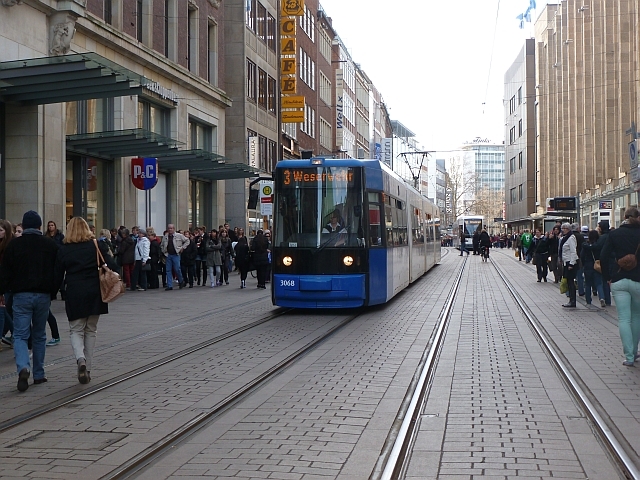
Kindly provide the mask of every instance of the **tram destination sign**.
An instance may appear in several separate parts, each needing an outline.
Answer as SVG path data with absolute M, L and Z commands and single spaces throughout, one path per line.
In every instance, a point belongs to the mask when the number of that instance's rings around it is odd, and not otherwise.
M 353 186 L 354 176 L 354 169 L 346 168 L 331 169 L 284 169 L 282 172 L 283 185 L 287 186 L 294 185 L 316 185 L 319 183 L 346 183 Z

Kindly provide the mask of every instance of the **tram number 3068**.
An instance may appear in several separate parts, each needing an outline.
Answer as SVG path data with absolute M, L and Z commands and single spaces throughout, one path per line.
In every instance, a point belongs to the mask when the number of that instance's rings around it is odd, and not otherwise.
M 289 287 L 295 287 L 296 285 L 296 284 L 295 280 L 291 279 L 292 280 L 285 279 L 281 279 L 280 282 L 280 286 Z

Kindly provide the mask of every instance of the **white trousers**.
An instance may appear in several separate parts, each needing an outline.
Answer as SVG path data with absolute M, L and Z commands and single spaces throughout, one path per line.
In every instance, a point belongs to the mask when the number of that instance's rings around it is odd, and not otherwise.
M 91 372 L 92 359 L 96 340 L 97 326 L 99 315 L 93 315 L 88 317 L 75 320 L 69 322 L 70 328 L 70 338 L 72 347 L 76 360 L 84 358 L 86 362 L 86 369 Z
M 208 271 L 209 281 L 211 286 L 215 286 L 217 283 L 217 279 L 220 275 L 221 271 L 221 266 L 217 265 L 212 267 L 208 267 Z

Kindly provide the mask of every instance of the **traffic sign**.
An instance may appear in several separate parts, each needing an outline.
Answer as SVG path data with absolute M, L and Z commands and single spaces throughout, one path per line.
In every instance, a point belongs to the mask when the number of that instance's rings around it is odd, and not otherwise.
M 266 181 L 260 181 L 260 188 L 259 192 L 260 198 L 260 207 L 261 215 L 265 216 L 272 215 L 273 211 L 273 181 L 264 180 Z
M 634 140 L 630 142 L 629 143 L 629 159 L 631 168 L 634 168 L 637 164 L 638 166 L 638 149 L 639 145 L 638 144 L 640 143 L 638 140 Z

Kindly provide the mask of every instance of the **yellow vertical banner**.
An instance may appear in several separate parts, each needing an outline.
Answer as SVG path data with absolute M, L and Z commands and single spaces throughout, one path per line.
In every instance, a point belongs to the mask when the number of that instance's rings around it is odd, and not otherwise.
M 285 95 L 293 95 L 297 92 L 297 87 L 296 76 L 290 77 L 281 77 L 281 93 Z
M 284 37 L 286 38 L 281 38 L 281 55 L 296 55 L 296 38 L 290 38 Z
M 296 75 L 297 71 L 296 58 L 292 57 L 290 58 L 281 58 L 281 75 Z
M 296 33 L 296 18 L 285 18 L 287 17 L 281 19 L 280 28 L 280 33 L 281 37 L 295 37 Z

